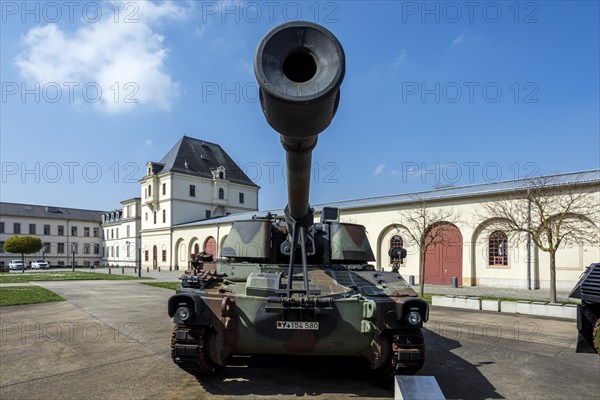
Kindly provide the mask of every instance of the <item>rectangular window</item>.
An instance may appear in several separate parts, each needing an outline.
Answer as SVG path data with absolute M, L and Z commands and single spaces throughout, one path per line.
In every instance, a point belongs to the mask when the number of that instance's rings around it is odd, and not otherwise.
M 57 243 L 57 254 L 64 254 L 65 252 L 65 244 L 63 243 Z
M 36 224 L 29 224 L 29 234 L 31 235 L 35 235 L 36 233 Z
M 152 186 L 150 185 L 148 185 L 148 196 L 152 196 Z
M 111 237 L 109 238 L 114 239 L 114 229 L 111 229 L 110 233 L 111 231 Z
M 93 227 L 93 236 L 95 237 L 99 237 L 99 228 L 95 227 L 94 229 Z
M 167 261 L 167 250 L 162 250 L 162 261 L 165 262 Z
M 149 259 L 149 252 L 150 251 L 146 250 L 145 249 L 144 256 L 145 261 L 148 261 Z
M 77 254 L 78 254 L 78 243 L 74 242 L 72 243 L 71 244 L 71 252 Z
M 72 226 L 71 229 L 71 236 L 77 236 L 77 228 L 76 226 Z
M 130 227 L 128 224 L 126 227 L 126 236 L 129 237 L 130 237 Z
M 162 215 L 163 223 L 166 223 L 166 210 L 163 210 Z
M 57 265 L 60 267 L 64 267 L 64 265 L 65 265 L 63 261 L 58 261 Z
M 189 192 L 190 197 L 194 197 L 196 196 L 195 185 L 190 185 Z
M 157 213 L 158 212 L 154 211 L 153 216 L 153 221 L 155 225 L 157 222 Z
M 145 216 L 145 221 L 149 220 L 148 219 L 148 214 L 146 211 Z
M 90 254 L 90 244 L 84 244 L 83 254 Z
M 64 236 L 64 226 L 62 225 L 60 225 L 56 228 L 58 228 L 57 233 L 60 236 Z
M 50 235 L 51 233 L 51 229 L 50 225 L 46 225 L 45 223 L 44 228 L 44 235 Z
M 119 258 L 119 248 L 117 245 L 116 250 L 116 257 Z
M 102 253 L 101 255 L 104 259 L 105 255 L 105 248 L 103 245 L 102 249 Z
M 244 202 L 244 193 L 239 193 L 239 203 L 243 204 Z
M 162 186 L 162 195 L 166 195 L 166 183 L 163 183 Z
M 116 228 L 116 237 L 118 240 L 119 236 L 119 228 Z
M 14 223 L 13 226 L 13 233 L 18 234 L 22 233 L 21 232 L 21 224 L 19 223 Z
M 4 222 L 0 222 L 0 233 L 5 233 L 5 227 Z
M 100 245 L 98 244 L 94 244 L 94 249 L 93 251 L 95 255 L 98 255 L 99 253 Z
M 205 215 L 206 219 L 210 219 L 211 217 L 211 212 L 210 210 L 206 210 Z
M 90 235 L 90 228 L 88 227 L 84 227 L 84 237 L 89 237 Z
M 1 241 L 0 244 L 0 253 L 4 253 L 3 244 L 4 246 L 4 241 Z

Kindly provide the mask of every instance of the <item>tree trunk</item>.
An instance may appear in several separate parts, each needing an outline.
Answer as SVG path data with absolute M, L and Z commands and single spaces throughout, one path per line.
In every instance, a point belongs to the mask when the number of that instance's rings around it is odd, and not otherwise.
M 22 260 L 23 266 L 22 273 L 24 273 L 26 268 L 25 266 L 24 255 L 22 252 L 21 256 L 22 254 Z
M 554 303 L 556 303 L 557 299 L 556 292 L 556 256 L 555 252 L 550 252 L 550 301 Z
M 419 272 L 420 288 L 420 296 L 423 297 L 424 293 L 424 289 L 425 281 L 424 283 L 425 278 L 424 274 L 425 264 L 425 252 L 421 251 L 421 256 Z

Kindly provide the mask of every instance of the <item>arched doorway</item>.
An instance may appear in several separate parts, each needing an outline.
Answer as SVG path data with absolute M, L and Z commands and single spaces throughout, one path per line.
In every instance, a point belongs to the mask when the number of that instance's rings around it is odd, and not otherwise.
M 431 228 L 428 236 L 431 238 L 439 234 L 439 240 L 435 240 L 428 250 L 426 255 L 425 268 L 425 283 L 443 285 L 452 285 L 452 277 L 457 277 L 459 285 L 462 285 L 462 248 L 463 250 L 462 236 L 459 229 L 454 225 L 446 223 L 441 223 Z
M 210 236 L 205 240 L 204 245 L 204 252 L 211 254 L 216 258 L 216 240 L 211 236 Z
M 153 269 L 157 269 L 158 266 L 157 263 L 158 256 L 157 247 L 155 244 L 153 247 L 153 259 L 152 257 L 153 263 Z
M 193 254 L 197 255 L 197 253 L 198 255 L 200 251 L 199 248 L 199 244 L 197 243 L 194 244 L 194 249 Z

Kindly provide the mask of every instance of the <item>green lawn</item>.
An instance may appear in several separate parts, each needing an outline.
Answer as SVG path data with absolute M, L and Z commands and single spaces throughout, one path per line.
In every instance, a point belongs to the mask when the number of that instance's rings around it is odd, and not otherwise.
M 37 286 L 14 286 L 12 287 L 4 287 L 0 288 L 0 307 L 4 306 L 43 303 L 61 301 L 65 301 L 62 297 L 44 288 Z
M 97 273 L 91 272 L 52 272 L 18 273 L 4 273 L 0 274 L 0 283 L 21 283 L 33 281 L 52 281 L 75 280 L 128 280 L 149 279 L 151 278 L 140 278 L 126 275 Z
M 142 282 L 143 284 L 151 286 L 164 288 L 174 290 L 181 287 L 181 282 Z

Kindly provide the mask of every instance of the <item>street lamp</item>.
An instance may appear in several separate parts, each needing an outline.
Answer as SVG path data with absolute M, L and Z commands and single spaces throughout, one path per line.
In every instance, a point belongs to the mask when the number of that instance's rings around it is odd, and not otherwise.
M 75 272 L 75 259 L 76 247 L 76 243 L 74 242 L 71 243 L 72 259 L 72 272 Z

